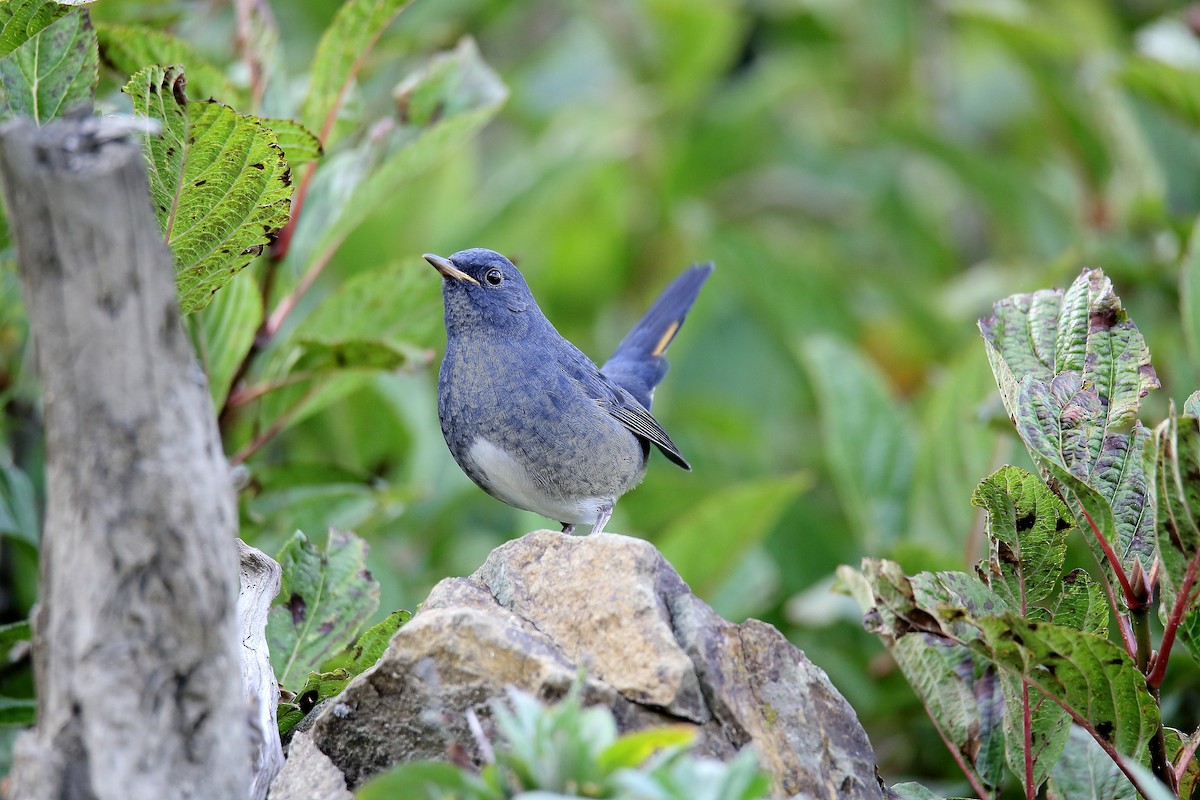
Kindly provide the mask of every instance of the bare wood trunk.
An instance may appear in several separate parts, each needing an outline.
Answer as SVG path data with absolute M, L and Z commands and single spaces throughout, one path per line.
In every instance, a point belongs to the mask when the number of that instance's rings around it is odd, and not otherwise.
M 266 627 L 271 603 L 280 590 L 282 573 L 280 565 L 261 551 L 245 544 L 239 539 L 241 590 L 238 602 L 239 629 L 242 648 L 242 677 L 250 707 L 254 741 L 253 750 L 253 772 L 251 800 L 265 800 L 272 781 L 283 766 L 284 760 L 277 719 L 279 696 L 278 684 L 270 661 Z
M 89 119 L 56 122 L 39 129 L 25 120 L 0 128 L 0 174 L 36 349 L 45 402 L 48 506 L 41 552 L 41 596 L 35 616 L 34 666 L 39 699 L 37 726 L 18 743 L 12 781 L 14 798 L 201 798 L 245 800 L 250 786 L 251 733 L 241 679 L 237 623 L 238 565 L 234 496 L 205 384 L 179 320 L 173 264 L 152 214 L 140 145 L 122 134 L 120 122 Z

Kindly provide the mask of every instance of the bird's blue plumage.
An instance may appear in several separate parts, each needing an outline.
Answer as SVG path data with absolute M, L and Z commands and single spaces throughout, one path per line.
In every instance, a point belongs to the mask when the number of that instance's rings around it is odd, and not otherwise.
M 642 480 L 651 444 L 684 469 L 691 469 L 673 441 L 649 411 L 651 393 L 666 371 L 664 353 L 712 268 L 710 264 L 691 268 L 672 283 L 625 339 L 602 370 L 554 329 L 541 311 L 519 271 L 504 256 L 484 248 L 457 252 L 448 259 L 430 255 L 425 257 L 442 274 L 447 346 L 439 376 L 439 417 L 448 447 L 461 468 L 483 489 L 504 502 L 558 519 L 566 530 L 581 522 L 602 529 L 617 498 Z
M 602 372 L 627 391 L 648 411 L 651 406 L 653 391 L 666 375 L 669 365 L 663 354 L 685 319 L 701 288 L 713 269 L 711 262 L 688 268 L 669 285 L 618 346 L 611 357 L 601 368 Z

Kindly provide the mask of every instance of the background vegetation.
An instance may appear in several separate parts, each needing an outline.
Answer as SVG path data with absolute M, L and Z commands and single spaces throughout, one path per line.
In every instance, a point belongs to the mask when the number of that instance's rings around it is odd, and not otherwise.
M 983 520 L 969 502 L 975 485 L 1002 463 L 1029 464 L 1003 414 L 975 324 L 1001 296 L 1067 283 L 1085 266 L 1103 267 L 1145 336 L 1163 384 L 1143 416 L 1156 420 L 1200 384 L 1200 260 L 1193 254 L 1192 230 L 1200 205 L 1200 20 L 1194 7 L 1152 0 L 979 3 L 878 0 L 711 0 L 590 3 L 416 0 L 377 43 L 347 101 L 321 169 L 380 132 L 369 123 L 391 110 L 393 85 L 467 35 L 508 89 L 508 99 L 482 133 L 447 157 L 416 165 L 400 190 L 379 197 L 342 245 L 245 376 L 245 386 L 268 386 L 289 340 L 333 326 L 361 306 L 361 321 L 396 331 L 408 349 L 401 369 L 362 370 L 246 400 L 222 418 L 229 454 L 245 454 L 251 480 L 242 497 L 243 536 L 273 553 L 299 528 L 315 538 L 329 525 L 356 530 L 372 544 L 368 563 L 383 588 L 379 613 L 416 606 L 438 578 L 471 572 L 493 546 L 546 522 L 492 501 L 460 474 L 441 441 L 435 409 L 440 307 L 437 277 L 419 255 L 485 245 L 517 259 L 547 315 L 570 340 L 601 361 L 668 279 L 690 261 L 714 260 L 718 268 L 671 352 L 673 369 L 656 398 L 656 412 L 696 469 L 686 475 L 657 458 L 644 485 L 619 503 L 610 529 L 651 538 L 716 609 L 735 620 L 752 615 L 774 622 L 830 674 L 866 724 L 887 778 L 958 779 L 912 692 L 862 625 L 855 604 L 829 592 L 834 570 L 867 555 L 897 559 L 907 571 L 970 567 L 980 556 Z M 5 265 L 0 303 L 1 527 L 5 530 L 0 622 L 25 619 L 35 591 L 36 508 L 42 494 L 37 396 L 13 270 Z M 244 110 L 288 117 L 303 98 L 313 49 L 339 4 L 311 0 L 274 6 L 279 33 L 270 91 L 256 99 L 237 48 L 236 13 L 227 4 L 100 2 L 91 8 L 97 22 L 161 25 L 189 42 L 244 94 Z M 1164 715 L 1194 721 L 1200 706 L 1187 660 L 1176 658 L 1165 686 Z M 200 344 L 232 314 L 237 281 L 191 323 Z M 268 292 L 277 301 L 301 281 L 304 261 L 282 260 Z M 115 72 L 97 98 L 102 111 L 128 108 Z M 5 677 L 4 694 L 19 694 L 26 672 L 14 667 Z M 238 281 L 261 286 L 266 268 L 260 259 Z M 310 214 L 338 187 L 314 183 Z

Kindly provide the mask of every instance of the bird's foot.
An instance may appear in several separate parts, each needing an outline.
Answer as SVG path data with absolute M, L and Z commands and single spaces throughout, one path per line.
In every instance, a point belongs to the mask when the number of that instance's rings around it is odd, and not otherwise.
M 575 523 L 562 523 L 562 532 L 569 535 L 574 533 Z
M 598 511 L 596 522 L 594 524 L 592 534 L 597 534 L 602 533 L 605 526 L 611 517 L 613 509 L 613 503 L 601 507 Z

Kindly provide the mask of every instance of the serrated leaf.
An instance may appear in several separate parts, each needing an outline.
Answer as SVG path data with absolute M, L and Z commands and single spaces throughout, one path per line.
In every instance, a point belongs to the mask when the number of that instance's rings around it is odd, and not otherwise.
M 348 0 L 342 4 L 330 25 L 322 35 L 313 60 L 308 90 L 301 109 L 301 121 L 311 131 L 316 132 L 325 147 L 330 147 L 336 139 L 334 127 L 337 111 L 367 56 L 382 33 L 408 4 L 409 0 Z
M 1005 407 L 1011 417 L 1015 419 L 1017 394 L 1021 379 L 1028 376 L 1041 380 L 1050 380 L 1056 375 L 1058 322 L 1062 301 L 1062 291 L 1042 290 L 1031 294 L 1014 295 L 994 304 L 992 317 L 979 320 L 979 326 L 984 339 L 989 346 L 988 353 L 995 373 L 1003 370 L 1008 380 L 1002 382 L 1000 373 L 997 377 Z
M 1043 622 L 1032 622 L 1005 608 L 1002 600 L 962 573 L 922 573 L 907 578 L 894 562 L 866 559 L 860 573 L 845 569 L 838 571 L 865 612 L 867 628 L 879 634 L 895 653 L 903 640 L 918 637 L 928 646 L 932 641 L 971 649 L 971 671 L 927 667 L 928 694 L 936 695 L 939 684 L 947 687 L 932 703 L 945 702 L 956 693 L 946 676 L 982 675 L 980 664 L 988 664 L 1000 674 L 1005 698 L 1005 726 L 1011 738 L 1022 737 L 1023 688 L 1028 687 L 1033 718 L 1032 733 L 1040 759 L 1035 764 L 1035 782 L 1044 777 L 1065 740 L 1061 709 L 1102 737 L 1128 760 L 1140 761 L 1158 725 L 1158 706 L 1147 690 L 1144 677 L 1125 652 L 1104 637 Z M 1011 743 L 1009 765 L 1023 775 L 1023 758 L 1013 763 Z M 957 695 L 965 702 L 966 693 L 959 689 Z
M 290 167 L 294 168 L 299 165 L 316 160 L 323 155 L 324 149 L 315 135 L 300 123 L 290 119 L 274 118 L 262 118 L 258 121 L 274 133 Z
M 1015 419 L 1017 386 L 1027 377 L 1044 383 L 1065 372 L 1078 370 L 1082 384 L 1093 384 L 1101 404 L 1096 411 L 1111 429 L 1129 426 L 1135 419 L 1142 398 L 1159 384 L 1151 364 L 1149 351 L 1137 327 L 1129 320 L 1107 277 L 1099 270 L 1085 270 L 1066 292 L 1043 290 L 1030 295 L 1015 295 L 994 305 L 992 317 L 980 320 L 979 327 L 989 347 L 989 354 L 1009 415 Z
M 379 586 L 365 567 L 366 543 L 354 534 L 330 529 L 324 550 L 317 550 L 301 532 L 296 532 L 276 557 L 283 570 L 281 590 L 268 615 L 267 635 L 272 661 L 281 687 L 294 692 L 302 688 L 309 673 L 316 672 L 329 657 L 349 644 L 363 621 L 375 611 L 379 601 Z
M 84 104 L 90 107 L 98 79 L 98 61 L 96 37 L 88 11 L 74 8 L 45 25 L 51 15 L 39 10 L 30 14 L 28 4 L 18 4 L 4 24 L 0 39 L 0 49 L 6 48 L 23 34 L 29 37 L 0 57 L 0 119 L 25 115 L 39 125 L 58 117 L 71 107 Z
M 238 107 L 244 99 L 241 92 L 227 79 L 222 70 L 202 56 L 186 41 L 157 29 L 135 25 L 111 25 L 102 23 L 97 25 L 100 59 L 110 67 L 125 76 L 132 76 L 148 67 L 155 66 L 164 68 L 175 66 L 182 68 L 187 77 L 189 95 L 196 100 L 215 99 Z
M 1061 596 L 1049 615 L 1049 620 L 1061 626 L 1099 635 L 1107 635 L 1110 609 L 1102 587 L 1083 569 L 1074 569 L 1062 578 Z
M 368 629 L 355 644 L 350 661 L 344 667 L 351 676 L 356 676 L 375 664 L 383 654 L 395 633 L 412 618 L 412 614 L 402 609 L 390 613 L 385 619 Z
M 248 272 L 244 271 L 237 274 L 203 311 L 199 316 L 200 355 L 205 365 L 215 409 L 222 408 L 231 389 L 231 382 L 238 367 L 252 346 L 263 317 L 263 302 L 257 280 Z
M 1037 464 L 1068 492 L 1065 497 L 1097 558 L 1108 570 L 1112 567 L 1089 527 L 1092 523 L 1109 544 L 1127 575 L 1138 561 L 1147 572 L 1155 557 L 1153 536 L 1155 500 L 1148 485 L 1155 449 L 1148 430 L 1137 421 L 1130 433 L 1111 433 L 1105 421 L 1101 398 L 1092 386 L 1083 384 L 1079 371 L 1062 372 L 1048 384 L 1028 377 L 1021 383 L 1018 401 L 1017 430 Z
M 725 580 L 740 561 L 745 552 L 759 544 L 787 507 L 812 482 L 810 477 L 793 475 L 785 478 L 748 482 L 727 487 L 710 495 L 675 520 L 656 543 L 662 553 L 698 595 L 707 596 Z
M 900 637 L 890 649 L 892 657 L 941 733 L 973 768 L 979 781 L 987 786 L 998 786 L 1003 781 L 1005 758 L 1005 742 L 1002 725 L 1004 703 L 996 673 L 964 647 L 931 634 L 917 633 Z
M 821 418 L 823 448 L 842 507 L 866 541 L 868 550 L 881 550 L 905 531 L 916 446 L 912 434 L 913 426 L 902 405 L 893 398 L 878 371 L 858 351 L 831 337 L 814 337 L 803 343 L 800 355 L 815 391 Z
M 1056 600 L 1066 551 L 1066 538 L 1073 528 L 1069 510 L 1038 477 L 1016 467 L 1006 465 L 981 482 L 971 498 L 972 504 L 987 511 L 986 530 L 990 545 L 987 564 L 980 567 L 990 587 L 1006 600 L 1010 607 L 1028 616 L 1030 607 L 1042 605 L 1048 613 L 1045 600 Z
M 123 89 L 131 96 L 136 115 L 157 118 L 164 124 L 161 136 L 145 136 L 153 205 L 165 238 L 175 256 L 181 308 L 185 314 L 199 310 L 270 242 L 276 231 L 288 222 L 292 189 L 287 163 L 273 133 L 253 117 L 241 115 L 215 101 L 188 101 L 184 89 L 186 81 L 182 71 L 154 66 L 139 71 Z
M 1159 707 L 1147 690 L 1145 678 L 1123 650 L 1104 637 L 1065 628 L 1049 623 L 1035 623 L 1010 614 L 975 620 L 983 636 L 971 643 L 972 649 L 998 666 L 1025 678 L 1031 686 L 1062 703 L 1124 756 L 1140 762 L 1159 723 Z
M 332 251 L 371 214 L 414 177 L 435 164 L 474 135 L 494 116 L 508 95 L 503 82 L 481 58 L 472 40 L 464 39 L 454 50 L 435 56 L 424 69 L 397 87 L 397 114 L 373 127 L 372 135 L 353 148 L 327 158 L 315 178 L 289 250 L 289 257 L 305 265 L 317 254 Z
M 45 0 L 8 0 L 0 5 L 0 58 L 4 58 L 56 21 L 72 11 L 68 6 Z

